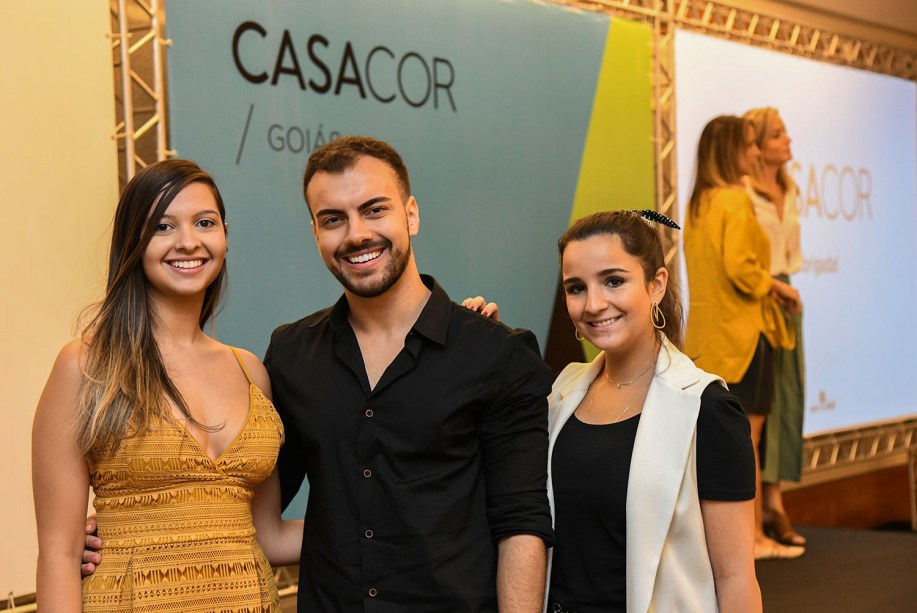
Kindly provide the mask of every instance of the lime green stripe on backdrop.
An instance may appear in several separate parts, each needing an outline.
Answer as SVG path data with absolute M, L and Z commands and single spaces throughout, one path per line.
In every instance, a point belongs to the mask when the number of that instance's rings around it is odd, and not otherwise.
M 651 71 L 652 33 L 649 25 L 620 19 L 611 19 L 584 149 L 570 222 L 590 214 L 607 209 L 655 209 L 655 192 Z M 582 342 L 586 358 L 591 361 L 599 351 L 589 343 Z
M 607 209 L 655 209 L 655 196 L 651 67 L 652 33 L 649 25 L 613 18 L 610 24 L 584 149 L 570 222 L 586 215 Z

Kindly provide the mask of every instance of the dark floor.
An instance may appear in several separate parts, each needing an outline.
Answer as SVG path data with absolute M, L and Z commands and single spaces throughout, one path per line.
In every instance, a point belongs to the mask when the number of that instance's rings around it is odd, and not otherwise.
M 876 612 L 909 613 L 917 612 L 917 534 L 907 531 L 879 530 L 852 530 L 837 528 L 796 527 L 808 540 L 807 553 L 796 560 L 769 560 L 756 562 L 756 571 L 763 595 L 765 613 L 823 612 L 840 613 Z
M 796 560 L 770 560 L 757 562 L 756 569 L 763 596 L 765 613 L 917 613 L 917 534 L 910 532 L 906 524 L 888 526 L 883 530 L 852 530 L 837 528 L 796 527 L 809 541 L 806 554 Z M 284 613 L 295 613 L 295 593 L 282 600 Z

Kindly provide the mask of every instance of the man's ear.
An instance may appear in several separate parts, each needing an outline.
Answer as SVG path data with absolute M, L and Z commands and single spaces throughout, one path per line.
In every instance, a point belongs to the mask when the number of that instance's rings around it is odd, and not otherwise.
M 411 195 L 405 203 L 405 209 L 408 221 L 409 236 L 416 236 L 419 232 L 420 225 L 419 208 L 416 199 Z

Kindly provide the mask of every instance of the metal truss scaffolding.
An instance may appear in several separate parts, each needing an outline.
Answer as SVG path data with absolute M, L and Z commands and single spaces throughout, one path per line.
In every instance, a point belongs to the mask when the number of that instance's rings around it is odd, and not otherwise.
M 111 34 L 115 82 L 116 124 L 114 138 L 118 139 L 119 173 L 122 188 L 139 169 L 173 154 L 167 147 L 165 77 L 163 47 L 171 43 L 163 38 L 164 16 L 161 0 L 110 0 Z
M 653 29 L 654 136 L 657 210 L 673 219 L 677 219 L 676 119 L 675 80 L 673 45 L 674 32 L 678 28 L 697 31 L 785 53 L 913 80 L 917 79 L 917 54 L 912 52 L 756 12 L 706 0 L 550 0 L 580 10 L 600 12 L 650 24 Z M 913 528 L 917 527 L 917 419 L 906 418 L 898 421 L 809 437 L 805 444 L 804 485 L 859 473 L 879 467 L 909 463 Z M 667 248 L 666 260 L 673 272 L 677 273 L 677 244 Z

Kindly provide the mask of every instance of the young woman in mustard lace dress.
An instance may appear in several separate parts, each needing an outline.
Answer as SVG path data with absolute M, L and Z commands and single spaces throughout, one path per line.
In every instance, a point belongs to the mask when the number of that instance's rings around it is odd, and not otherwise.
M 155 164 L 139 172 L 123 192 L 115 215 L 106 294 L 80 337 L 61 349 L 37 408 L 33 431 L 33 483 L 39 538 L 37 592 L 39 608 L 45 611 L 131 611 L 140 612 L 279 611 L 278 597 L 270 565 L 298 562 L 303 523 L 281 521 L 275 463 L 284 430 L 270 400 L 270 383 L 261 362 L 249 352 L 228 347 L 206 335 L 203 328 L 217 308 L 226 271 L 227 240 L 224 205 L 212 178 L 191 161 L 171 160 Z M 94 490 L 102 559 L 93 575 L 81 581 L 80 570 L 89 487 Z

